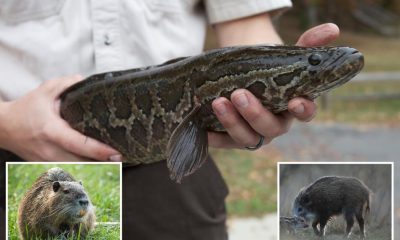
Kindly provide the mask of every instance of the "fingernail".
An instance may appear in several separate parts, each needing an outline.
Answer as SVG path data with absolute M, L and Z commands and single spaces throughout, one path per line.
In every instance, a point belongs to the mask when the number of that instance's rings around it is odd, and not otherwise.
M 296 114 L 300 114 L 304 113 L 304 108 L 303 104 L 298 104 L 296 107 L 295 106 L 293 110 Z
M 221 116 L 225 114 L 226 112 L 226 108 L 224 104 L 222 103 L 218 104 L 217 103 L 214 107 L 218 115 L 222 115 Z
M 110 156 L 108 160 L 114 162 L 121 162 L 122 160 L 122 156 L 121 154 L 118 154 Z
M 248 106 L 249 104 L 249 102 L 247 96 L 243 93 L 241 94 L 240 94 L 235 98 L 235 102 L 238 106 L 243 107 L 243 108 Z

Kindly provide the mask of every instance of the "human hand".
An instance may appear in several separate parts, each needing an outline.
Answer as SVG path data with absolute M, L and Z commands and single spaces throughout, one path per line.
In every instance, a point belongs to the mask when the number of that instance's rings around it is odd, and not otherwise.
M 83 135 L 70 127 L 67 122 L 62 119 L 59 114 L 60 101 L 59 96 L 66 88 L 81 80 L 81 76 L 71 76 L 48 81 L 19 99 L 9 102 L 0 102 L 0 147 L 13 152 L 28 161 L 77 161 L 98 160 L 102 161 L 111 160 L 120 160 L 120 155 L 117 151 L 110 147 L 93 139 Z
M 260 136 L 264 136 L 264 144 L 271 142 L 274 138 L 287 132 L 293 119 L 296 118 L 301 121 L 311 121 L 316 112 L 316 106 L 312 101 L 301 98 L 295 98 L 288 102 L 288 111 L 275 115 L 262 106 L 258 99 L 248 91 L 244 89 L 238 89 L 232 93 L 230 100 L 222 97 L 213 101 L 212 106 L 215 114 L 226 130 L 228 134 L 212 132 L 208 132 L 209 145 L 213 147 L 224 148 L 239 148 L 255 146 L 260 142 Z M 301 35 L 296 45 L 309 47 L 320 46 L 330 43 L 338 37 L 339 33 L 339 29 L 336 25 L 328 23 L 312 28 Z

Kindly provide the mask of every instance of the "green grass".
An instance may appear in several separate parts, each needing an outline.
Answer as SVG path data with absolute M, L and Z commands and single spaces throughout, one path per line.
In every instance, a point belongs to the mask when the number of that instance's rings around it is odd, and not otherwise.
M 82 181 L 85 188 L 91 199 L 92 203 L 96 208 L 96 214 L 97 222 L 120 222 L 120 169 L 119 165 L 89 164 L 32 164 L 22 164 L 14 165 L 8 165 L 8 223 L 9 239 L 18 239 L 17 218 L 18 205 L 24 194 L 40 174 L 53 167 L 59 167 L 70 173 L 76 179 Z M 120 233 L 120 225 L 112 226 L 106 226 L 101 224 L 96 226 L 94 231 L 89 235 L 87 239 L 119 239 Z
M 400 122 L 400 99 L 370 100 L 340 100 L 340 97 L 349 96 L 360 96 L 374 94 L 383 94 L 400 93 L 400 81 L 381 81 L 377 82 L 349 83 L 331 92 L 329 96 L 331 100 L 328 109 L 319 111 L 316 120 L 323 121 L 348 122 L 353 123 L 378 124 L 390 126 L 399 126 Z
M 266 213 L 276 211 L 276 160 L 272 160 L 273 156 L 267 157 L 264 151 L 252 152 L 241 150 L 222 150 L 212 149 L 211 153 L 220 169 L 230 189 L 230 193 L 227 199 L 227 208 L 229 216 L 259 216 Z

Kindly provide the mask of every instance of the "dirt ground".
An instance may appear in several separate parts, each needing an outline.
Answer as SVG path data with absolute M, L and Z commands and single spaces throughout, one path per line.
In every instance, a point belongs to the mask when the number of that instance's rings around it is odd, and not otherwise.
M 390 226 L 389 226 L 381 228 L 367 230 L 366 235 L 366 239 L 369 240 L 390 240 L 392 239 L 390 233 Z M 307 230 L 300 232 L 296 233 L 296 235 L 290 235 L 286 233 L 281 233 L 280 239 L 283 240 L 319 240 L 320 238 L 315 235 L 312 230 L 313 229 L 307 229 Z M 349 238 L 345 237 L 344 233 L 330 233 L 328 230 L 325 235 L 324 240 L 359 240 L 360 238 L 359 232 L 355 232 L 351 234 Z

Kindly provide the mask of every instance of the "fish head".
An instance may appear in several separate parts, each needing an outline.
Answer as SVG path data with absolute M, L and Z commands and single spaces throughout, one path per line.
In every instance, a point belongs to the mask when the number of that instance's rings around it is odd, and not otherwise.
M 323 93 L 334 88 L 338 87 L 347 82 L 360 72 L 364 65 L 364 56 L 357 50 L 350 47 L 323 47 L 319 48 L 310 48 L 299 61 L 298 65 L 302 66 L 303 71 L 299 72 L 299 80 L 295 92 L 295 96 L 303 96 L 312 99 L 314 99 Z
M 246 59 L 247 65 L 241 64 L 241 73 L 233 75 L 246 80 L 245 85 L 237 88 L 243 87 L 251 91 L 261 102 L 266 107 L 270 110 L 275 113 L 286 110 L 290 100 L 296 97 L 303 97 L 307 99 L 315 99 L 320 95 L 347 82 L 359 72 L 363 69 L 364 61 L 363 56 L 360 52 L 353 48 L 347 47 L 310 47 L 288 46 L 259 46 L 248 49 L 242 54 Z M 248 60 L 251 56 L 253 59 Z

